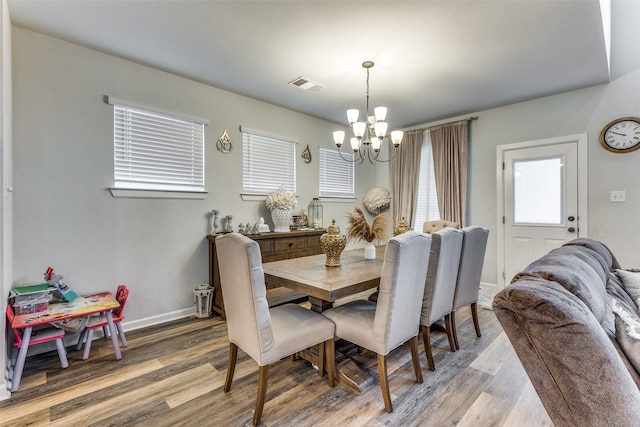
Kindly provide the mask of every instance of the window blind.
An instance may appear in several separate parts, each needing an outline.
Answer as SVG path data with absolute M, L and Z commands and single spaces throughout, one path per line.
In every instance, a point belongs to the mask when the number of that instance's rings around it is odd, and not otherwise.
M 204 192 L 204 123 L 120 104 L 114 104 L 114 187 L 131 189 Z
M 295 142 L 274 137 L 243 131 L 243 192 L 250 194 L 268 194 L 276 190 L 281 186 L 295 193 L 296 187 Z
M 427 221 L 439 220 L 440 218 L 435 179 L 432 149 L 430 134 L 428 130 L 424 132 L 423 144 L 421 151 L 420 171 L 419 180 L 418 192 L 414 230 L 422 232 L 424 222 Z
M 353 154 L 343 154 L 343 156 L 352 161 L 344 161 L 340 156 L 337 150 L 320 147 L 319 152 L 319 186 L 320 184 L 319 193 L 320 197 L 339 197 L 350 198 L 355 197 L 354 170 Z

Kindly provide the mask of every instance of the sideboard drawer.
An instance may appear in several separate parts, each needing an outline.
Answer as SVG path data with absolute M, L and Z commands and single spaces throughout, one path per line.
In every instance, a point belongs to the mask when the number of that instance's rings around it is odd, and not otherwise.
M 273 250 L 274 244 L 274 240 L 257 240 L 258 245 L 259 243 L 260 250 L 262 254 L 267 254 L 274 251 Z
M 301 237 L 296 237 L 273 240 L 276 252 L 285 251 L 296 251 L 307 248 L 307 236 Z

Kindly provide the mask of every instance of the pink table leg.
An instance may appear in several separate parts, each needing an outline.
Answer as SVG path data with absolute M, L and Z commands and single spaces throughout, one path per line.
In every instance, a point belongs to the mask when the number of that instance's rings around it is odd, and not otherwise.
M 17 359 L 14 369 L 12 380 L 11 388 L 11 392 L 16 392 L 19 388 L 20 383 L 23 370 L 28 350 L 30 339 L 32 332 L 33 327 L 29 326 L 24 329 L 22 338 L 22 342 Z
M 119 345 L 115 326 L 113 322 L 112 312 L 110 311 L 106 311 L 106 315 L 109 329 L 111 336 L 112 341 L 116 360 L 120 360 L 122 357 Z

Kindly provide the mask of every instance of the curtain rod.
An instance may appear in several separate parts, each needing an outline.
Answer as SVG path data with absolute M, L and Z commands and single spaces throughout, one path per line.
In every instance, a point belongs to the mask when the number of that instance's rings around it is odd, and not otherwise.
M 468 116 L 470 117 L 453 120 L 441 123 L 437 123 L 426 127 L 422 127 L 423 125 L 418 126 L 410 128 L 404 130 L 405 132 L 409 131 L 418 130 L 426 130 L 430 129 L 434 127 L 441 126 L 461 121 L 470 121 L 477 120 L 479 116 Z

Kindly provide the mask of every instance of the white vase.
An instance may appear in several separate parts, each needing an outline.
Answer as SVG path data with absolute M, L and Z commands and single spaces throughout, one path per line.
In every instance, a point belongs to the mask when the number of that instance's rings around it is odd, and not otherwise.
M 271 210 L 271 216 L 275 227 L 274 232 L 290 232 L 290 227 L 292 215 L 292 209 L 288 208 L 289 209 L 279 208 L 275 208 Z
M 376 248 L 373 242 L 368 242 L 365 244 L 364 251 L 364 258 L 367 259 L 376 259 Z

